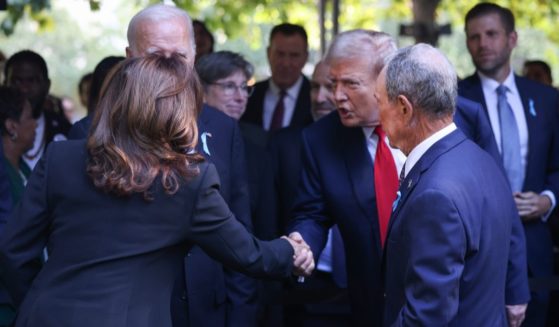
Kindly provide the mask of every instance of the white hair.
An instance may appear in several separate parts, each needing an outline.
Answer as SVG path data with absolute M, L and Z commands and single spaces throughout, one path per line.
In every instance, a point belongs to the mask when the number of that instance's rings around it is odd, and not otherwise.
M 127 35 L 128 42 L 130 47 L 135 48 L 136 30 L 141 22 L 157 22 L 173 20 L 180 20 L 184 21 L 186 31 L 187 31 L 193 52 L 195 53 L 195 42 L 191 18 L 190 17 L 187 12 L 177 7 L 163 4 L 156 4 L 147 7 L 136 14 L 130 21 L 128 26 Z
M 370 59 L 372 73 L 377 77 L 384 66 L 389 56 L 396 52 L 397 48 L 395 40 L 387 33 L 370 30 L 359 29 L 355 29 L 338 34 L 333 41 L 328 50 L 325 56 L 325 60 L 327 63 L 334 59 L 342 59 L 363 58 Z

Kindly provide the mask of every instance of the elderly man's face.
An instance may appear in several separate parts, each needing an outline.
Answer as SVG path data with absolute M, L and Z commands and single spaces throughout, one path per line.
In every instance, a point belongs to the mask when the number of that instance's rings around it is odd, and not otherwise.
M 332 83 L 333 95 L 336 107 L 341 119 L 343 125 L 349 127 L 373 127 L 379 124 L 379 114 L 376 100 L 374 96 L 375 78 L 373 72 L 371 60 L 366 56 L 361 58 L 334 58 L 329 61 L 330 69 L 329 77 Z
M 173 53 L 183 54 L 193 65 L 195 56 L 194 50 L 192 46 L 191 34 L 188 32 L 188 28 L 182 20 L 176 19 L 161 22 L 145 21 L 140 21 L 136 29 L 135 40 L 135 44 L 127 48 L 127 56 L 132 57 L 143 56 L 152 53 L 158 52 L 168 56 Z
M 321 62 L 316 66 L 310 82 L 311 88 L 311 112 L 315 121 L 323 117 L 336 109 L 332 99 L 331 82 L 328 77 L 329 68 L 325 63 Z

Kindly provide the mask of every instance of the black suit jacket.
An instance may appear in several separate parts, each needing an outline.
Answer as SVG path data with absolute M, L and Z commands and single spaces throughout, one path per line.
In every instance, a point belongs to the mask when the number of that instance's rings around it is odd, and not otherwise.
M 189 318 L 191 326 L 207 326 L 211 327 L 236 326 L 250 326 L 255 323 L 256 309 L 257 286 L 255 280 L 237 272 L 226 269 L 219 263 L 214 260 L 199 247 L 193 247 L 185 258 L 186 294 L 185 298 L 188 303 Z M 249 193 L 247 179 L 245 155 L 243 140 L 236 120 L 205 104 L 198 120 L 199 138 L 198 151 L 206 157 L 216 167 L 221 183 L 220 193 L 239 221 L 252 231 Z
M 241 121 L 257 125 L 263 127 L 263 112 L 265 95 L 268 89 L 270 79 L 262 81 L 255 84 L 255 88 L 253 94 L 249 97 L 245 113 L 241 117 Z M 312 116 L 310 110 L 310 83 L 308 79 L 303 76 L 303 80 L 301 88 L 298 95 L 293 115 L 289 125 L 295 127 L 305 127 L 313 122 Z
M 179 281 L 176 287 L 176 296 L 183 300 L 174 299 L 174 306 L 178 307 L 177 311 L 183 310 L 189 312 L 190 326 L 208 326 L 212 327 L 235 326 L 249 326 L 253 324 L 256 310 L 256 285 L 255 281 L 239 273 L 223 269 L 222 265 L 214 260 L 199 247 L 193 246 L 185 257 L 185 271 L 186 281 Z M 200 137 L 197 150 L 216 166 L 221 183 L 220 193 L 235 215 L 247 228 L 251 229 L 250 204 L 246 172 L 244 147 L 239 128 L 236 121 L 214 108 L 205 105 L 198 120 L 198 126 Z M 70 138 L 86 138 L 92 121 L 89 116 L 76 123 L 70 134 Z M 206 140 L 206 146 L 202 143 L 202 138 Z
M 3 164 L 1 164 L 4 156 L 3 151 L 2 142 L 0 142 L 0 235 L 6 222 L 8 216 L 11 211 L 12 203 L 9 181 Z
M 177 193 L 168 196 L 156 181 L 152 190 L 153 200 L 148 202 L 139 194 L 121 197 L 106 193 L 96 188 L 86 172 L 87 152 L 84 140 L 53 143 L 37 166 L 30 179 L 23 199 L 0 239 L 0 253 L 1 277 L 20 308 L 16 326 L 131 326 L 172 326 L 171 297 L 174 281 L 182 278 L 182 265 L 184 254 L 193 244 L 197 244 L 214 258 L 233 268 L 255 276 L 269 275 L 278 277 L 290 275 L 293 250 L 285 240 L 259 242 L 237 221 L 218 192 L 219 185 L 218 176 L 212 164 L 200 164 L 200 175 L 181 184 Z M 34 262 L 46 245 L 50 253 L 49 261 L 41 268 Z

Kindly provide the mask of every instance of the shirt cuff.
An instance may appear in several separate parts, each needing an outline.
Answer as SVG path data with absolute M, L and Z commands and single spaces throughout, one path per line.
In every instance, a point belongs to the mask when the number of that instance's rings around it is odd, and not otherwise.
M 550 199 L 551 203 L 551 206 L 547 213 L 544 214 L 541 218 L 542 222 L 547 222 L 552 212 L 556 205 L 556 199 L 554 193 L 549 190 L 545 190 L 539 194 L 542 195 L 546 196 Z

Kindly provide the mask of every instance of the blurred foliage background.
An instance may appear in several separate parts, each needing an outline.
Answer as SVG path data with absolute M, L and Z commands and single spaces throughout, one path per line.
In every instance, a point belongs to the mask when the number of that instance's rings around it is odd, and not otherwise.
M 171 1 L 131 0 L 8 0 L 8 10 L 0 12 L 1 29 L 0 38 L 0 49 L 7 57 L 21 49 L 31 49 L 43 55 L 47 62 L 52 83 L 51 94 L 71 97 L 77 103 L 77 85 L 81 76 L 91 71 L 102 58 L 109 55 L 124 55 L 127 24 L 131 17 L 143 7 L 156 2 L 174 3 L 189 12 L 192 18 L 203 20 L 214 34 L 216 41 L 215 50 L 229 50 L 241 53 L 256 66 L 255 78 L 259 80 L 267 77 L 269 73 L 265 52 L 268 42 L 269 31 L 276 24 L 287 21 L 305 26 L 309 36 L 310 58 L 304 72 L 309 75 L 320 56 L 320 37 L 318 0 L 200 0 L 196 1 L 178 0 Z M 495 2 L 512 9 L 517 19 L 517 29 L 519 33 L 519 44 L 513 55 L 513 67 L 519 73 L 525 59 L 541 59 L 547 61 L 554 69 L 554 80 L 559 80 L 559 34 L 554 30 L 559 17 L 559 0 L 509 0 Z M 379 29 L 397 37 L 401 46 L 412 44 L 414 38 L 398 36 L 400 24 L 409 24 L 413 21 L 412 2 L 423 0 L 340 0 L 339 31 L 357 28 Z M 452 34 L 441 36 L 438 45 L 455 65 L 459 76 L 470 75 L 474 69 L 465 46 L 464 15 L 477 1 L 440 0 L 435 21 L 439 24 L 451 23 Z M 331 40 L 332 20 L 332 6 L 330 0 L 326 10 L 327 41 Z

